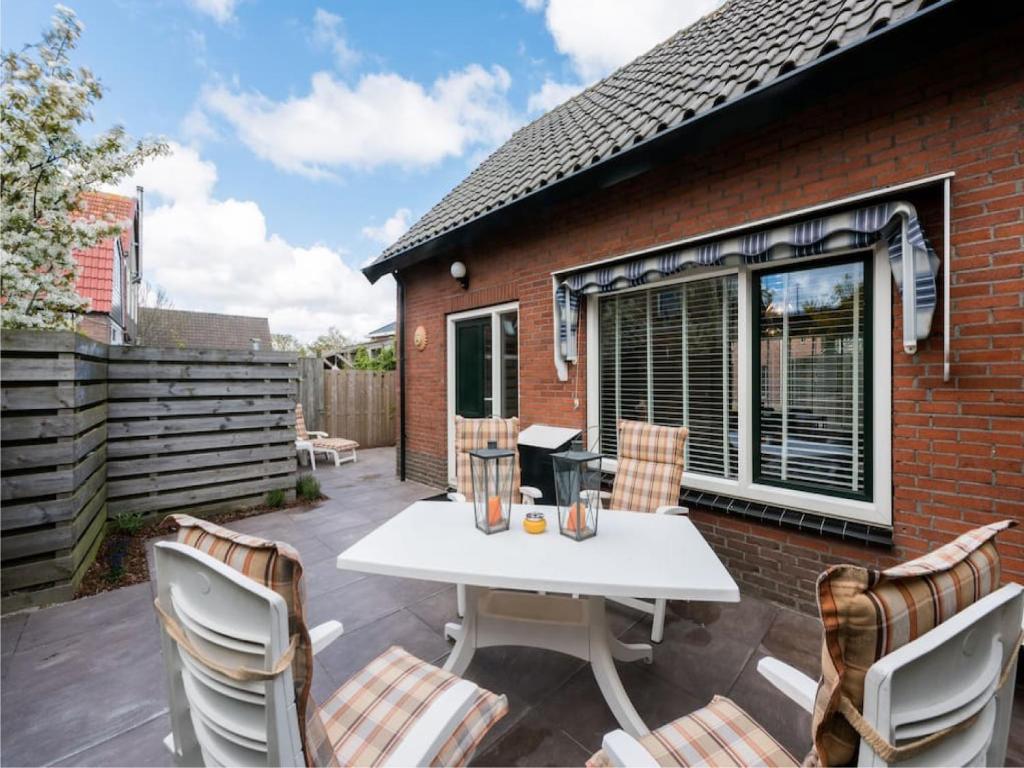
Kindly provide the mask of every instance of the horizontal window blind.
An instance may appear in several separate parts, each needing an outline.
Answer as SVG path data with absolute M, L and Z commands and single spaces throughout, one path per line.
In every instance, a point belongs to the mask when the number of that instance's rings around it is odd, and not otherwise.
M 613 458 L 617 453 L 617 420 L 629 419 L 689 428 L 686 462 L 687 471 L 735 479 L 738 469 L 737 412 L 737 277 L 731 275 L 601 298 L 599 308 L 600 342 L 600 432 L 602 453 Z
M 865 344 L 870 335 L 864 260 L 760 275 L 756 338 L 759 369 L 759 407 L 755 415 L 759 463 L 754 476 L 761 482 L 857 496 L 866 496 L 866 441 Z

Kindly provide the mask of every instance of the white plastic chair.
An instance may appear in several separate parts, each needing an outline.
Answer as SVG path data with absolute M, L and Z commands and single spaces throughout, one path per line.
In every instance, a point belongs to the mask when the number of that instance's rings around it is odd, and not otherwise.
M 155 547 L 159 608 L 170 618 L 162 632 L 162 651 L 167 675 L 172 733 L 165 741 L 178 765 L 265 766 L 305 766 L 291 671 L 287 605 L 282 597 L 206 554 L 182 543 L 160 542 Z M 435 699 L 388 758 L 388 765 L 426 765 L 463 720 L 480 690 L 469 681 L 459 681 Z M 310 631 L 315 654 L 343 633 L 340 622 L 329 622 Z
M 899 765 L 955 766 L 1004 765 L 1012 710 L 1016 667 L 1024 609 L 1024 587 L 1011 583 L 978 601 L 914 641 L 873 663 L 865 679 L 863 718 L 887 744 L 901 747 L 952 728 L 915 755 L 899 758 Z M 787 664 L 771 657 L 760 660 L 757 670 L 789 698 L 811 714 L 819 683 Z M 613 765 L 650 765 L 654 760 L 639 741 L 620 730 L 605 735 L 602 747 Z M 860 766 L 886 766 L 890 764 L 862 737 L 857 761 Z

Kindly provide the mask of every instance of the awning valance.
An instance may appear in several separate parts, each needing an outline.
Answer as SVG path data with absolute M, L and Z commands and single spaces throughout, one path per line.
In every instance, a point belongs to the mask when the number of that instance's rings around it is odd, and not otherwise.
M 620 261 L 600 264 L 559 275 L 555 284 L 555 316 L 558 329 L 555 363 L 576 360 L 580 299 L 582 295 L 604 292 L 656 282 L 692 268 L 764 263 L 770 261 L 838 253 L 852 248 L 887 247 L 893 277 L 904 298 L 904 347 L 910 354 L 916 351 L 917 341 L 928 337 L 936 303 L 936 280 L 940 261 L 925 239 L 914 206 L 907 201 L 890 201 L 776 225 L 768 228 Z M 912 258 L 904 260 L 904 253 L 910 253 Z

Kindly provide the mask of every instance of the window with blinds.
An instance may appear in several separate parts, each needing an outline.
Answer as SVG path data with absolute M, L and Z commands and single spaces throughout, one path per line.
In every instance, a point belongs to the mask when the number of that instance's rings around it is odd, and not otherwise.
M 764 483 L 860 498 L 869 498 L 870 403 L 870 372 L 866 367 L 871 358 L 864 347 L 870 338 L 869 260 L 863 259 L 758 274 L 755 285 L 761 306 L 756 307 L 753 345 L 755 378 L 754 411 L 755 480 Z
M 613 458 L 617 453 L 617 423 L 621 418 L 689 428 L 686 462 L 688 472 L 735 479 L 738 471 L 737 410 L 737 276 L 730 275 L 600 298 L 599 308 L 600 432 L 602 454 Z

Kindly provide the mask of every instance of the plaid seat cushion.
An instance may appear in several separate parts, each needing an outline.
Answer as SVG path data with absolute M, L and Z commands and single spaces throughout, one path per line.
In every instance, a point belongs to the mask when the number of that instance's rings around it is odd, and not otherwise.
M 470 466 L 470 451 L 488 447 L 489 441 L 495 441 L 498 448 L 516 452 L 513 480 L 513 501 L 517 503 L 516 492 L 521 485 L 520 476 L 520 467 L 517 447 L 519 432 L 519 420 L 515 417 L 504 419 L 493 418 L 471 419 L 455 416 L 456 490 L 471 500 L 473 491 L 473 481 Z
M 314 448 L 321 448 L 326 450 L 345 451 L 349 451 L 359 447 L 358 442 L 342 438 L 315 438 L 310 441 Z
M 267 540 L 235 532 L 209 522 L 178 513 L 169 517 L 179 526 L 177 540 L 212 556 L 281 596 L 287 605 L 290 634 L 298 636 L 298 644 L 292 662 L 292 673 L 301 734 L 306 720 L 312 679 L 313 659 L 312 647 L 304 612 L 305 589 L 302 577 L 303 568 L 298 552 L 285 543 Z M 306 749 L 307 763 L 311 753 Z
M 626 420 L 620 420 L 618 436 L 618 464 L 609 505 L 611 509 L 652 512 L 661 506 L 678 504 L 684 464 L 684 451 L 688 430 L 683 427 L 671 427 Z
M 296 422 L 295 426 L 296 432 L 296 437 L 301 440 L 309 440 L 310 438 L 307 427 L 305 423 L 303 409 L 301 403 L 296 403 L 295 416 Z
M 306 740 L 317 766 L 373 766 L 382 764 L 399 744 L 404 736 L 437 697 L 460 678 L 417 658 L 394 645 L 355 675 L 322 704 L 307 725 Z M 477 700 L 467 715 L 440 749 L 431 765 L 454 766 L 466 764 L 486 732 L 507 713 L 507 699 L 480 688 Z
M 856 764 L 860 738 L 837 709 L 841 695 L 863 710 L 864 682 L 868 670 L 877 660 L 912 641 L 1000 586 L 1000 564 L 994 541 L 996 534 L 1015 523 L 1006 520 L 972 530 L 933 552 L 906 563 L 880 572 L 850 565 L 834 566 L 818 579 L 818 603 L 824 629 L 822 675 L 815 702 L 812 724 L 814 749 L 808 760 L 829 766 Z
M 767 732 L 743 710 L 728 698 L 716 696 L 707 706 L 672 722 L 640 738 L 639 741 L 660 766 L 797 766 L 796 760 Z M 586 762 L 592 768 L 602 768 L 611 764 L 606 754 L 600 750 Z

